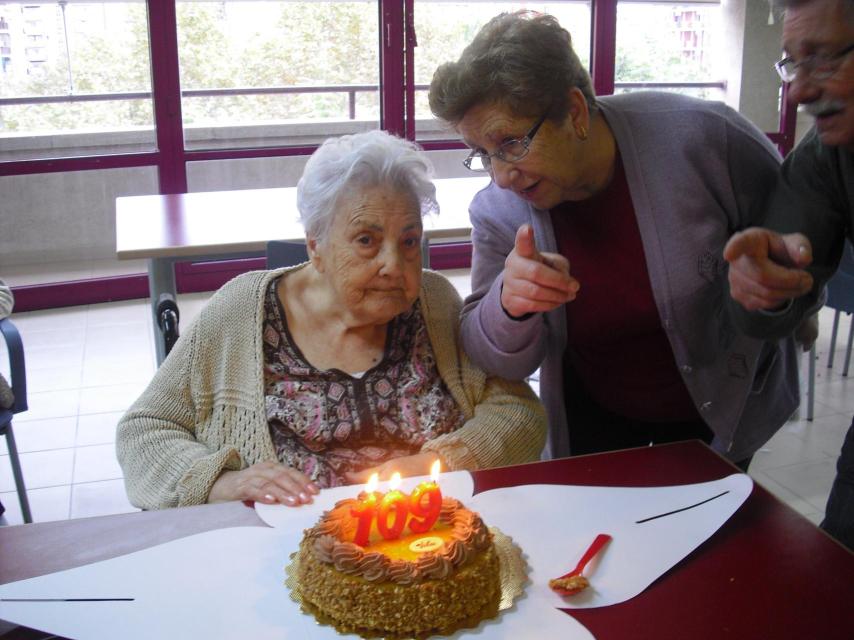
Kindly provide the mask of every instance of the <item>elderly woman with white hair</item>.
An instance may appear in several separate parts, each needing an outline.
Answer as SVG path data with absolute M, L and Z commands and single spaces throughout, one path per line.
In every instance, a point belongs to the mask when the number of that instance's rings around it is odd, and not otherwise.
M 328 140 L 311 156 L 298 187 L 298 206 L 305 229 L 309 262 L 290 268 L 240 275 L 218 291 L 177 343 L 147 388 L 118 425 L 117 448 L 131 502 L 149 509 L 240 499 L 297 506 L 311 501 L 320 488 L 362 482 L 375 470 L 385 477 L 394 469 L 408 476 L 426 473 L 437 457 L 445 469 L 472 469 L 537 460 L 545 440 L 546 422 L 543 408 L 528 386 L 485 374 L 471 363 L 460 346 L 458 320 L 462 300 L 442 275 L 421 269 L 422 214 L 437 209 L 429 162 L 416 145 L 379 131 Z

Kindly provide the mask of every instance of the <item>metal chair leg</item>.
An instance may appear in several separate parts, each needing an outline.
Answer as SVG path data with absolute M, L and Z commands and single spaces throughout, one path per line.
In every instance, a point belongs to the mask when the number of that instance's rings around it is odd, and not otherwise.
M 834 319 L 833 323 L 828 357 L 827 368 L 832 368 L 835 352 L 835 347 L 841 311 L 836 310 L 834 314 Z
M 807 421 L 813 421 L 814 414 L 815 390 L 816 360 L 816 348 L 814 342 L 810 349 L 808 356 L 809 360 L 808 365 L 808 389 L 807 393 L 808 397 L 807 410 Z
M 5 431 L 6 440 L 15 483 L 24 523 L 32 523 L 32 518 L 21 467 L 16 445 L 11 424 L 8 424 Z
M 842 374 L 844 376 L 848 375 L 849 368 L 852 352 L 852 342 L 854 342 L 854 315 L 849 314 L 851 321 L 846 351 L 845 362 Z

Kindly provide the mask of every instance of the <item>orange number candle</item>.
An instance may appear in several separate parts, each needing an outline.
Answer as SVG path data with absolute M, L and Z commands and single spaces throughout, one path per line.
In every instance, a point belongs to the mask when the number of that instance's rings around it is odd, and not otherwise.
M 414 533 L 424 533 L 431 530 L 440 515 L 442 502 L 442 495 L 437 483 L 439 472 L 439 461 L 435 460 L 431 468 L 431 482 L 423 482 L 418 485 L 410 496 L 409 509 L 412 516 L 409 522 L 409 528 Z
M 375 490 L 378 483 L 378 474 L 371 475 L 366 486 L 367 496 L 361 500 L 357 506 L 351 509 L 351 515 L 358 520 L 357 530 L 354 539 L 354 543 L 363 547 L 368 546 L 372 523 L 377 510 L 377 494 Z
M 394 540 L 400 538 L 407 521 L 408 513 L 408 497 L 397 489 L 401 482 L 401 473 L 395 472 L 392 476 L 389 485 L 391 489 L 381 500 L 377 513 L 377 526 L 380 533 L 386 540 Z M 393 522 L 389 525 L 389 516 L 393 513 Z

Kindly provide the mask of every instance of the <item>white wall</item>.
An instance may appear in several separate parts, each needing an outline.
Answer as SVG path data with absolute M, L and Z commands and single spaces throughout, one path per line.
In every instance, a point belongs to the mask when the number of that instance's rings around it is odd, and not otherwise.
M 0 177 L 0 275 L 6 266 L 34 264 L 115 257 L 115 199 L 119 196 L 157 193 L 157 173 L 155 167 L 40 174 L 27 176 Z
M 721 4 L 727 41 L 724 56 L 728 86 L 727 103 L 751 120 L 764 131 L 777 131 L 779 127 L 779 102 L 780 80 L 772 65 L 780 58 L 781 25 L 779 20 L 769 21 L 770 8 L 767 0 L 722 0 Z

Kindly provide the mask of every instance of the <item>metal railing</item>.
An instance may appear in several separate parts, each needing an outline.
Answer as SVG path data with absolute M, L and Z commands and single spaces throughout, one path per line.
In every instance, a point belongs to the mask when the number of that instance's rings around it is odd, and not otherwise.
M 350 120 L 356 119 L 356 97 L 358 93 L 379 92 L 379 84 L 353 84 L 351 85 L 302 85 L 282 87 L 255 87 L 196 89 L 182 91 L 182 97 L 188 98 L 241 96 L 248 95 L 290 95 L 336 93 L 346 93 L 348 101 L 348 115 Z M 134 100 L 144 100 L 151 99 L 152 95 L 150 91 L 133 92 L 95 93 L 44 96 L 0 97 L 0 107 L 85 102 Z M 695 89 L 710 88 L 726 90 L 726 81 L 706 82 L 645 82 L 616 82 L 614 87 L 629 89 Z M 429 89 L 429 84 L 415 84 L 415 91 L 425 91 Z
M 715 89 L 726 90 L 727 86 L 727 81 L 695 82 L 663 82 L 640 81 L 636 82 L 615 82 L 615 88 L 640 89 L 694 89 L 711 88 Z
M 361 92 L 379 92 L 379 84 L 354 84 L 352 85 L 307 85 L 283 87 L 252 87 L 186 90 L 181 93 L 184 98 L 241 96 L 248 95 L 290 95 L 332 93 L 346 93 L 348 100 L 348 111 L 349 119 L 354 120 L 356 116 L 356 95 Z M 17 106 L 64 103 L 133 100 L 147 100 L 153 98 L 150 91 L 131 92 L 96 93 L 43 96 L 27 96 L 8 98 L 0 98 L 0 106 Z M 426 90 L 430 85 L 421 85 Z

